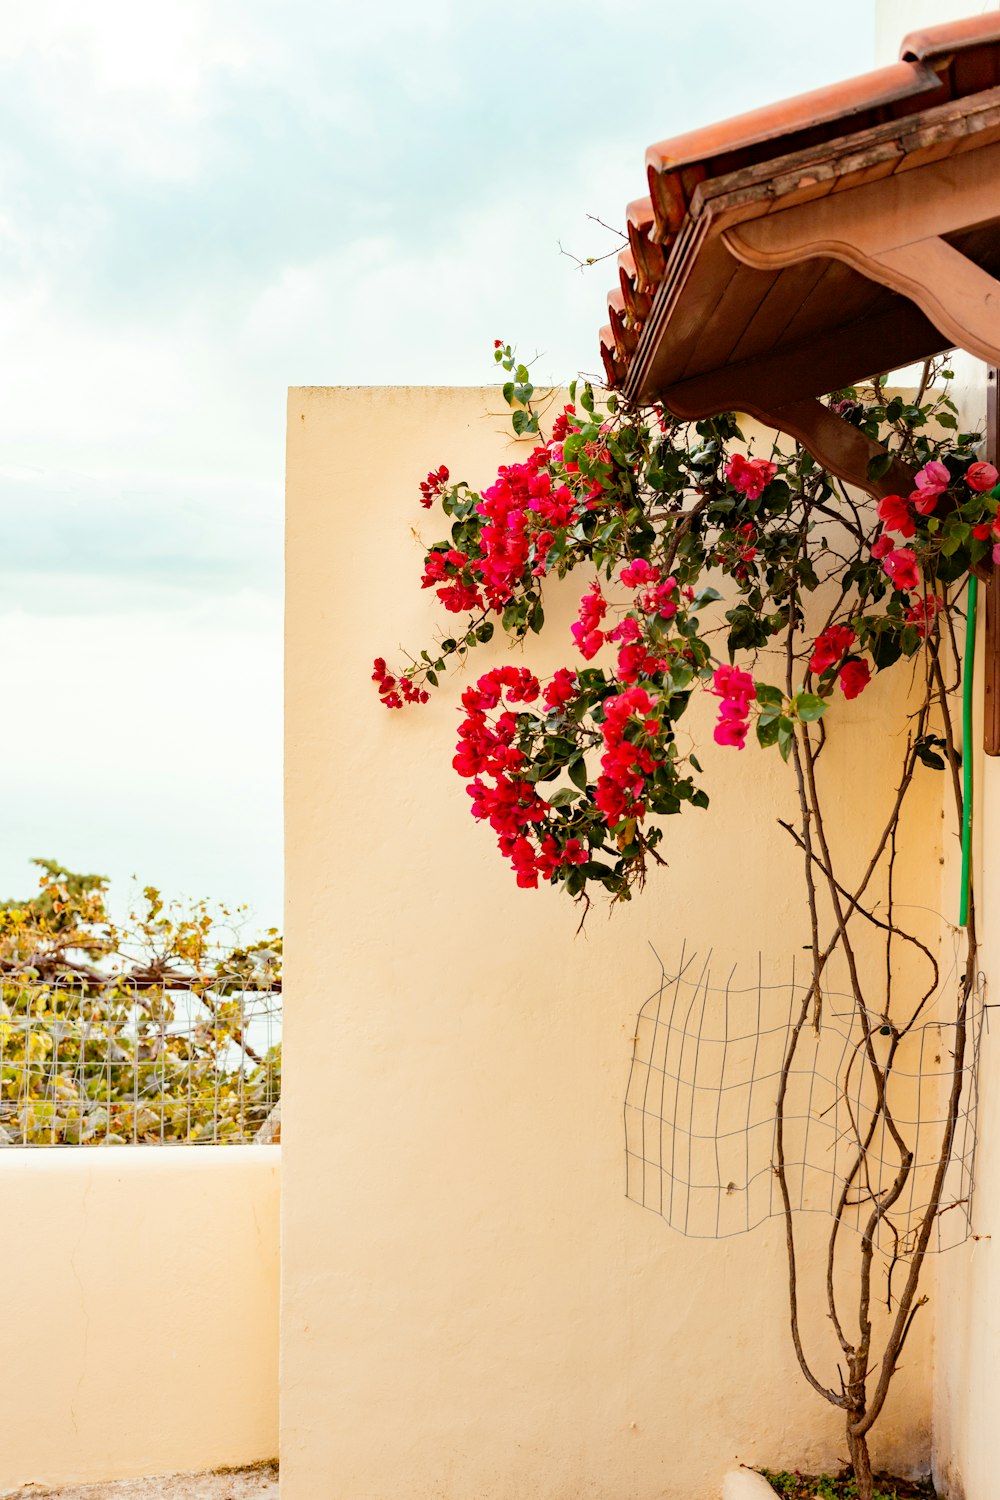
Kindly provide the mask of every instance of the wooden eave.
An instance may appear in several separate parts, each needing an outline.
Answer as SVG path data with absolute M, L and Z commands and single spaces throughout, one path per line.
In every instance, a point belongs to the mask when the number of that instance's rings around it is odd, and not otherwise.
M 630 249 L 619 258 L 619 287 L 609 300 L 610 325 L 601 335 L 609 382 L 637 401 L 661 400 L 680 417 L 701 418 L 729 409 L 742 409 L 797 437 L 840 477 L 882 493 L 908 483 L 900 465 L 870 485 L 866 466 L 876 447 L 820 404 L 819 396 L 958 345 L 992 364 L 1000 363 L 1000 43 L 1000 12 L 909 36 L 896 66 L 649 149 L 650 197 L 628 207 Z
M 628 363 L 623 389 L 630 400 L 662 399 L 679 417 L 700 418 L 733 408 L 749 412 L 804 441 L 822 461 L 853 482 L 863 482 L 869 453 L 853 438 L 849 457 L 840 450 L 848 434 L 839 434 L 815 408 L 816 397 L 959 345 L 991 364 L 1000 364 L 1000 95 L 1000 87 L 857 135 L 834 150 L 803 152 L 706 181 L 697 188 Z M 901 476 L 890 474 L 877 488 L 898 488 Z

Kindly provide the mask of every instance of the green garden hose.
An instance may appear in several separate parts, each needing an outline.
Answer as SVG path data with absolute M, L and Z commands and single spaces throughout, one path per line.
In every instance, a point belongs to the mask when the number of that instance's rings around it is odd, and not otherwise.
M 959 926 L 966 926 L 968 922 L 971 874 L 971 853 L 973 810 L 973 730 L 972 726 L 973 706 L 973 688 L 976 624 L 977 579 L 973 573 L 969 580 L 967 600 L 967 615 L 963 673 L 962 736 L 963 799 L 962 804 L 962 863 Z

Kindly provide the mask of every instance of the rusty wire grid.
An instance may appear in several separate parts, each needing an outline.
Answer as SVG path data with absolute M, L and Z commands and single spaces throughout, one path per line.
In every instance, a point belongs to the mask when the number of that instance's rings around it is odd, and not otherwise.
M 784 1211 L 776 1166 L 776 1112 L 782 1070 L 812 977 L 805 964 L 792 962 L 784 982 L 767 982 L 760 957 L 751 979 L 717 963 L 711 954 L 683 956 L 673 971 L 661 966 L 661 983 L 639 1011 L 624 1109 L 627 1197 L 660 1214 L 672 1227 L 689 1237 L 717 1239 L 747 1232 Z M 792 1210 L 829 1214 L 859 1233 L 900 1169 L 901 1155 L 879 1104 L 875 1075 L 866 1054 L 860 1017 L 852 995 L 824 990 L 820 1026 L 802 1026 L 789 1068 L 783 1112 L 786 1178 Z M 901 1034 L 893 1064 L 885 1076 L 885 1104 L 914 1159 L 903 1193 L 877 1221 L 875 1243 L 887 1255 L 906 1256 L 926 1210 L 948 1114 L 960 1001 L 958 975 L 953 971 L 909 1025 L 894 1021 Z M 974 1185 L 979 1056 L 984 1012 L 982 983 L 965 1002 L 967 1032 L 956 1135 L 929 1247 L 941 1251 L 969 1237 Z M 886 1017 L 869 1014 L 877 1063 L 883 1069 L 892 1037 Z M 869 1142 L 858 1170 L 859 1140 Z

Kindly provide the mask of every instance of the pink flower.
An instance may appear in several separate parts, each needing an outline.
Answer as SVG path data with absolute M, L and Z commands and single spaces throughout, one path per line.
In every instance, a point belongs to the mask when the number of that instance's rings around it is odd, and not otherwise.
M 908 502 L 898 495 L 887 495 L 878 504 L 878 516 L 888 531 L 897 532 L 905 538 L 912 537 L 916 531 Z
M 852 659 L 844 663 L 838 673 L 839 683 L 846 699 L 856 698 L 867 686 L 871 679 L 870 669 L 866 660 Z
M 739 454 L 734 454 L 726 465 L 725 476 L 733 487 L 750 499 L 757 499 L 774 478 L 777 471 L 777 465 L 770 461 L 759 459 L 748 459 Z
M 716 744 L 744 749 L 748 726 L 749 706 L 756 693 L 754 681 L 751 675 L 733 666 L 724 664 L 717 668 L 713 677 L 713 686 L 708 690 L 723 699 L 714 733 Z
M 713 685 L 708 691 L 722 698 L 735 700 L 746 705 L 755 697 L 755 684 L 751 675 L 731 665 L 722 664 L 716 669 L 713 678 Z
M 656 583 L 660 578 L 659 570 L 645 559 L 637 558 L 624 567 L 619 576 L 622 584 L 630 588 L 636 588 L 650 585 Z
M 970 488 L 977 492 L 984 492 L 995 487 L 1000 479 L 1000 475 L 994 464 L 983 462 L 975 462 L 967 470 L 964 477 Z
M 926 495 L 939 495 L 947 489 L 951 481 L 951 477 L 945 465 L 939 461 L 931 460 L 916 474 L 915 479 L 917 490 L 922 492 Z
M 880 560 L 893 550 L 894 545 L 892 540 L 887 534 L 883 533 L 873 545 L 871 550 L 871 554 L 874 559 Z
M 820 674 L 839 662 L 855 641 L 856 632 L 847 625 L 831 625 L 817 638 L 809 664 L 809 668 L 813 673 Z
M 714 740 L 718 745 L 733 747 L 741 750 L 745 747 L 745 743 L 748 726 L 745 721 L 720 717 L 713 733 Z
M 892 582 L 895 588 L 901 591 L 916 589 L 920 580 L 914 550 L 907 548 L 901 548 L 890 552 L 883 561 L 883 569 Z
M 931 460 L 915 476 L 916 488 L 909 497 L 916 511 L 922 515 L 929 515 L 936 509 L 938 497 L 946 491 L 951 481 L 949 472 L 945 465 L 939 461 Z M 902 532 L 904 536 L 912 535 L 912 532 Z
M 993 547 L 991 556 L 994 564 L 1000 565 L 1000 543 L 996 543 Z

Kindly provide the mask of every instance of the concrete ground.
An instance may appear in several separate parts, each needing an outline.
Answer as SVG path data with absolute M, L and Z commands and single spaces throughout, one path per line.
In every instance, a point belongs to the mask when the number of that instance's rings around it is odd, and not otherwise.
M 278 1500 L 278 1470 L 275 1464 L 263 1464 L 247 1469 L 133 1479 L 51 1490 L 32 1485 L 0 1494 L 0 1500 Z

